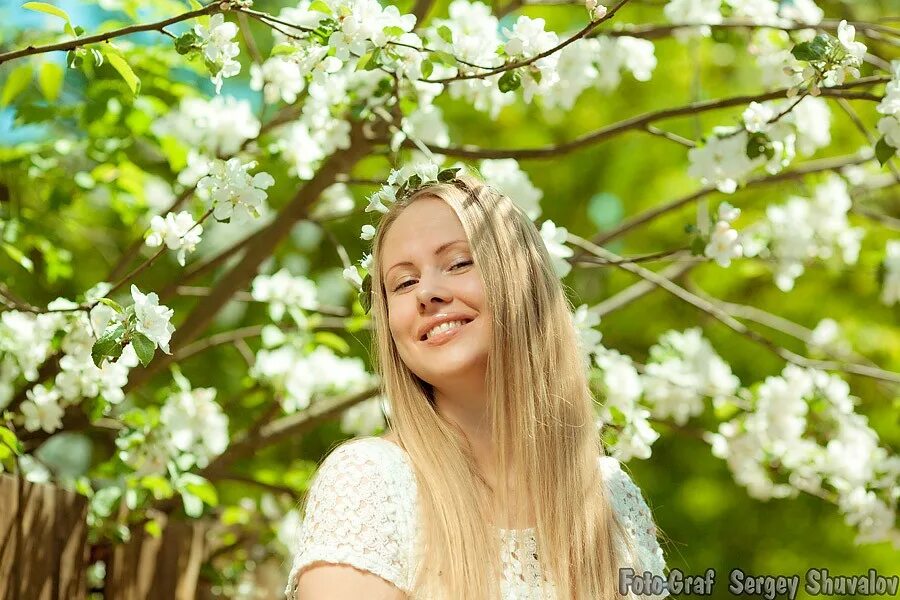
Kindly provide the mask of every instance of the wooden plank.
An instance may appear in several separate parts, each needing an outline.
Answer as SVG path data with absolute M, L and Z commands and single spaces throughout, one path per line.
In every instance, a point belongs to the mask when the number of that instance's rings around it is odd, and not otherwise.
M 87 534 L 86 519 L 88 503 L 85 497 L 49 484 L 32 483 L 16 476 L 0 473 L 0 600 L 83 600 L 86 596 Z
M 107 578 L 106 585 L 107 597 L 119 600 L 193 600 L 196 595 L 200 569 L 207 545 L 206 535 L 208 524 L 197 521 L 168 520 L 162 524 L 163 535 L 156 539 L 141 528 L 132 531 L 132 539 L 126 544 L 117 545 L 107 566 Z

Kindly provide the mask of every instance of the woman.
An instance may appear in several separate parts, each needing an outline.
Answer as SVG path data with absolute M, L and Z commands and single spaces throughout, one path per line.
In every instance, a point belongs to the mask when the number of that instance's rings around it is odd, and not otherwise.
M 568 302 L 537 228 L 510 199 L 468 174 L 429 184 L 398 197 L 383 216 L 374 235 L 371 267 L 375 365 L 392 408 L 390 434 L 345 442 L 326 457 L 311 486 L 287 592 L 290 600 L 393 599 L 618 599 L 618 569 L 623 565 L 662 576 L 665 567 L 651 514 L 639 491 L 614 458 L 604 456 L 595 422 L 593 402 Z

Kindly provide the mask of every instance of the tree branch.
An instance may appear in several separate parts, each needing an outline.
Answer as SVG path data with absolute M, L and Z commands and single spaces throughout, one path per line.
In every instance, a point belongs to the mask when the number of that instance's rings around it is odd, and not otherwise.
M 844 362 L 817 360 L 800 355 L 779 346 L 764 336 L 744 325 L 713 304 L 654 272 L 637 265 L 621 261 L 621 257 L 606 249 L 570 233 L 568 237 L 570 242 L 599 257 L 615 261 L 618 268 L 635 274 L 661 288 L 694 307 L 712 316 L 737 333 L 759 344 L 777 356 L 786 361 L 802 367 L 826 370 L 836 370 L 894 383 L 900 383 L 900 374 L 878 368 Z
M 425 144 L 431 152 L 448 156 L 473 159 L 499 159 L 503 158 L 528 159 L 541 159 L 557 157 L 607 140 L 631 130 L 640 130 L 657 121 L 735 106 L 775 99 L 786 98 L 789 87 L 756 95 L 746 95 L 720 99 L 694 102 L 681 106 L 646 113 L 608 125 L 596 131 L 561 144 L 539 148 L 515 149 L 486 149 L 471 145 L 443 147 L 432 144 Z M 886 76 L 869 76 L 838 86 L 821 89 L 821 96 L 880 101 L 882 97 L 869 93 L 846 91 L 851 88 L 888 82 L 890 78 Z M 410 140 L 404 140 L 402 147 L 412 148 L 415 144 Z M 377 141 L 384 144 L 390 143 L 386 137 Z
M 23 49 L 0 54 L 0 64 L 22 57 L 57 51 L 66 51 L 90 44 L 101 42 L 107 42 L 112 39 L 135 33 L 150 31 L 159 31 L 164 34 L 163 27 L 197 17 L 230 10 L 234 0 L 217 0 L 202 8 L 191 11 L 157 22 L 130 26 L 103 33 L 54 44 L 39 46 L 29 46 Z

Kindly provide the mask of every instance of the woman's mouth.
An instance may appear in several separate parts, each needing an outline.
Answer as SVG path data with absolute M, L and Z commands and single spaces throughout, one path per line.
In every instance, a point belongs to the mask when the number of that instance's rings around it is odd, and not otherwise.
M 461 320 L 442 325 L 423 336 L 420 341 L 428 345 L 440 345 L 450 340 L 458 335 L 473 319 Z

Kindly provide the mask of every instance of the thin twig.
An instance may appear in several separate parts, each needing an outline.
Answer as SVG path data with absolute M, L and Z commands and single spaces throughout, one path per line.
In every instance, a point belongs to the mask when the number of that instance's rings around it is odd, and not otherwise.
M 204 7 L 156 22 L 138 25 L 134 25 L 91 36 L 78 38 L 64 42 L 42 46 L 29 46 L 23 49 L 0 54 L 0 65 L 11 60 L 27 56 L 57 51 L 66 51 L 98 42 L 107 42 L 112 39 L 135 33 L 150 31 L 159 31 L 163 32 L 163 28 L 169 25 L 205 15 L 229 10 L 232 0 L 217 0 Z

